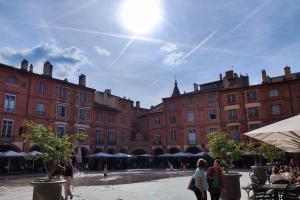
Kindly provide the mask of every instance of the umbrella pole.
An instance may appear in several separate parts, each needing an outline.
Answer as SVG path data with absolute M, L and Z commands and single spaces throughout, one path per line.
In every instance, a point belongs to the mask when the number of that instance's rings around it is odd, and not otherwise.
M 9 175 L 10 163 L 10 159 L 9 157 L 8 164 L 8 173 Z
M 32 170 L 34 173 L 34 158 L 33 160 Z

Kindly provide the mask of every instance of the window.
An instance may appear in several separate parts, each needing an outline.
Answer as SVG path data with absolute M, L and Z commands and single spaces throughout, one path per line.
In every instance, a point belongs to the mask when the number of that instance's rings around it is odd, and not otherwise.
M 5 94 L 4 110 L 4 112 L 10 113 L 14 113 L 15 112 L 16 100 L 16 96 L 14 95 L 7 94 L 6 96 Z
M 57 126 L 56 128 L 56 132 L 58 136 L 63 137 L 65 133 L 65 127 L 63 126 Z
M 95 140 L 96 144 L 103 144 L 103 130 L 102 129 L 98 129 L 97 131 L 96 129 L 96 136 Z
M 229 129 L 230 139 L 236 142 L 237 143 L 239 143 L 240 139 L 239 134 L 239 126 L 229 126 Z
M 275 105 L 277 106 L 272 106 L 272 115 L 277 115 L 281 114 L 281 110 L 279 105 Z
M 46 108 L 45 104 L 41 103 L 38 103 L 36 107 L 37 111 L 37 114 L 40 115 L 44 115 L 45 113 L 45 106 Z
M 195 113 L 193 112 L 188 112 L 187 115 L 187 121 L 190 122 L 194 122 L 195 120 Z
M 85 96 L 87 96 L 86 93 L 80 92 L 80 102 L 85 102 L 87 97 Z
M 86 120 L 86 109 L 80 108 L 79 111 L 79 119 L 82 120 Z
M 208 103 L 214 103 L 215 102 L 215 98 L 213 97 L 208 97 Z
M 238 115 L 237 110 L 228 110 L 228 119 L 232 119 L 230 120 L 234 119 L 237 119 L 238 117 Z
M 157 133 L 154 137 L 154 145 L 161 145 L 161 137 L 159 133 Z
M 235 103 L 236 101 L 236 95 L 234 94 L 230 94 L 228 95 L 227 96 L 227 103 Z
M 255 91 L 250 91 L 246 93 L 246 97 L 248 101 L 256 101 L 257 100 L 257 96 Z
M 39 93 L 41 94 L 45 94 L 46 92 L 46 84 L 45 84 L 41 82 L 39 85 Z
M 218 132 L 218 129 L 216 128 L 209 128 L 209 133 L 214 133 Z
M 84 128 L 79 128 L 78 127 L 77 132 L 81 134 L 85 134 L 86 133 L 86 129 Z
M 189 129 L 188 138 L 188 144 L 193 145 L 195 145 L 197 143 L 196 138 L 196 133 L 195 129 Z
M 126 141 L 126 133 L 123 129 L 123 131 L 121 131 L 121 142 L 123 145 Z
M 108 140 L 108 145 L 115 145 L 115 136 L 114 129 L 110 129 L 109 132 L 108 137 L 109 135 Z
M 216 119 L 216 117 L 217 111 L 214 109 L 210 110 L 208 110 L 208 118 L 211 119 Z
M 248 116 L 249 118 L 254 117 L 258 117 L 259 115 L 258 107 L 254 107 L 252 108 L 248 108 L 247 110 Z
M 155 126 L 156 125 L 160 125 L 160 118 L 155 118 L 154 121 Z
M 176 141 L 176 131 L 171 131 L 170 134 L 171 141 Z
M 192 98 L 188 98 L 187 101 L 188 106 L 189 105 L 193 105 L 193 101 Z
M 66 97 L 66 88 L 65 88 L 61 86 L 60 85 L 58 92 L 59 97 L 64 98 Z
M 271 97 L 275 97 L 279 96 L 279 91 L 277 89 L 273 89 L 269 91 L 269 96 Z
M 57 108 L 57 116 L 60 117 L 66 117 L 66 106 L 64 105 L 58 105 Z
M 2 123 L 2 129 L 1 134 L 2 138 L 11 138 L 13 134 L 13 122 L 15 121 L 11 120 L 3 120 Z
M 17 78 L 14 76 L 9 76 L 8 78 L 7 76 L 6 83 L 16 85 L 17 83 Z
M 115 116 L 112 114 L 111 113 L 108 117 L 108 123 L 114 123 L 115 121 Z
M 126 123 L 126 115 L 125 114 L 121 114 L 121 123 L 124 124 Z
M 169 118 L 170 125 L 171 124 L 175 124 L 176 122 L 176 118 L 172 116 L 172 117 Z
M 101 121 L 101 113 L 100 112 L 96 112 L 96 121 L 99 121 L 97 122 Z
M 171 110 L 175 110 L 175 104 L 173 103 L 169 103 L 169 104 L 168 106 L 169 110 L 173 111 Z
M 260 124 L 250 124 L 248 125 L 249 131 L 250 131 L 260 128 Z

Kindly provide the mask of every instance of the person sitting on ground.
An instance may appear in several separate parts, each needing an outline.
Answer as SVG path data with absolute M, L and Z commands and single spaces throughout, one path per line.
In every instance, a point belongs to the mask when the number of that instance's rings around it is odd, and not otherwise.
M 277 167 L 275 166 L 273 166 L 272 171 L 272 175 L 270 177 L 270 182 L 273 183 L 279 180 L 283 180 L 285 179 L 283 175 L 279 174 L 279 171 Z

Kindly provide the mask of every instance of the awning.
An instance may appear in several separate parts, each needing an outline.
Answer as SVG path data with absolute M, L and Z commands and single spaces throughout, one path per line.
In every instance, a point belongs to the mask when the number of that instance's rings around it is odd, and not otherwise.
M 283 150 L 287 152 L 294 153 L 299 153 L 300 151 L 300 115 L 298 115 L 275 123 L 274 123 L 255 130 L 245 133 L 245 135 L 258 140 L 274 146 Z

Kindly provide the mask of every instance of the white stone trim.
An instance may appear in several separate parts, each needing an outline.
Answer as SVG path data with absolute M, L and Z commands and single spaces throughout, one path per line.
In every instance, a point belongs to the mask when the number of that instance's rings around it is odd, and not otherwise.
M 224 106 L 224 110 L 229 110 L 240 109 L 240 105 L 238 104 L 234 105 L 232 105 Z
M 252 103 L 247 103 L 245 104 L 245 108 L 256 107 L 261 107 L 261 103 L 259 102 L 256 102 Z

